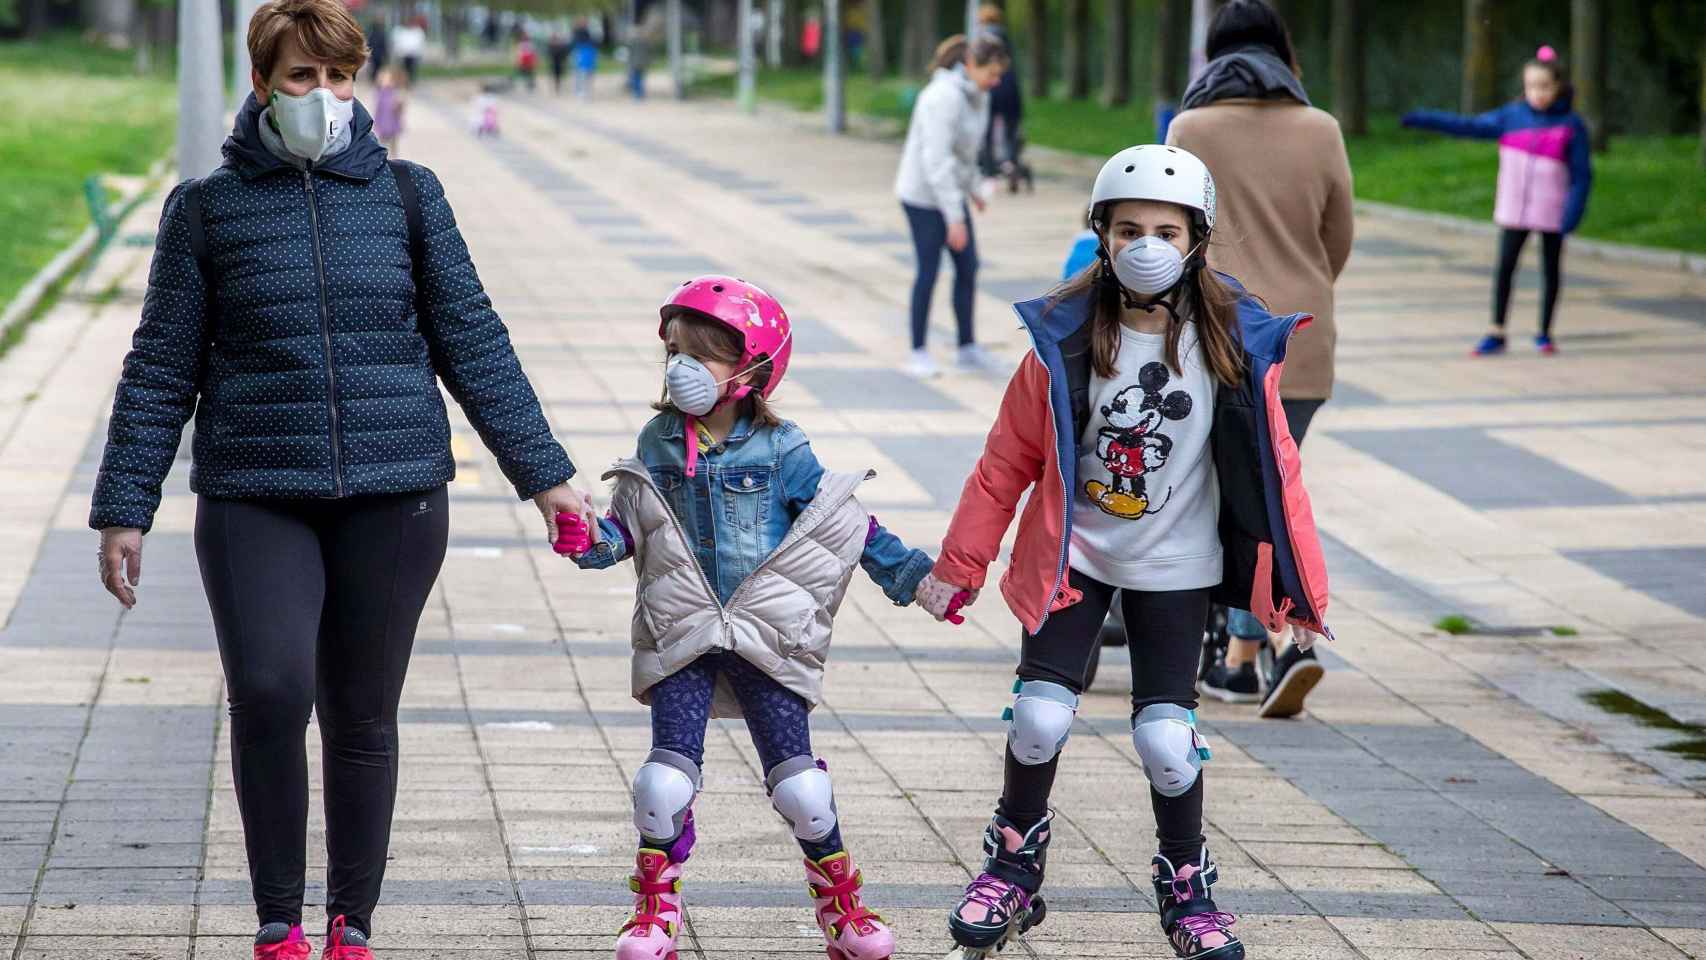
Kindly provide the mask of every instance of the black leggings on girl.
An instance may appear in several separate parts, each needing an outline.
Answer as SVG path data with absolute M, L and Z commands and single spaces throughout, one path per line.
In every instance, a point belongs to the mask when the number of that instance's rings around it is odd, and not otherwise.
M 1520 258 L 1520 254 L 1530 231 L 1506 228 L 1501 232 L 1494 304 L 1494 325 L 1502 330 L 1505 326 L 1514 275 Z M 1540 336 L 1549 338 L 1556 304 L 1561 285 L 1561 262 L 1564 237 L 1561 233 L 1541 233 L 1543 282 L 1539 330 Z
M 350 926 L 366 934 L 381 891 L 398 780 L 397 710 L 418 621 L 445 556 L 448 531 L 447 496 L 443 487 L 425 493 L 326 500 L 198 500 L 194 540 L 227 683 L 234 777 L 259 924 L 302 922 L 309 792 L 305 738 L 311 711 L 317 715 L 321 737 L 326 831 L 328 917 L 345 916 Z
M 1197 704 L 1195 687 L 1211 590 L 1205 589 L 1159 592 L 1119 590 L 1131 653 L 1133 715 L 1151 704 L 1174 704 L 1194 711 Z M 1081 602 L 1051 615 L 1038 635 L 1024 634 L 1018 676 L 1023 680 L 1047 680 L 1081 693 L 1085 672 L 1099 642 L 1100 631 L 1116 589 L 1072 569 L 1069 584 L 1084 594 Z M 1203 843 L 1203 779 L 1200 775 L 1190 789 L 1179 797 L 1167 798 L 1150 788 L 1161 853 L 1177 864 L 1195 860 Z M 1022 830 L 1043 819 L 1060 757 L 1038 765 L 1021 764 L 1009 749 L 1006 753 L 1004 788 L 998 811 Z

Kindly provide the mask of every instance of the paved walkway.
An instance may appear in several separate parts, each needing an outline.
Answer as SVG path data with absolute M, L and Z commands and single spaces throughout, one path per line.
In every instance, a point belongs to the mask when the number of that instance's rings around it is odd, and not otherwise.
M 1706 957 L 1706 765 L 1662 748 L 1682 735 L 1600 711 L 1582 695 L 1612 689 L 1696 723 L 1706 718 L 1706 282 L 1579 258 L 1570 262 L 1557 359 L 1464 357 L 1485 319 L 1491 242 L 1366 221 L 1341 289 L 1340 387 L 1306 446 L 1310 485 L 1331 553 L 1337 643 L 1310 715 L 1294 722 L 1258 722 L 1249 709 L 1208 705 L 1210 837 L 1252 958 L 1469 960 Z M 910 250 L 890 188 L 896 145 L 839 139 L 706 105 L 507 101 L 502 141 L 466 135 L 467 91 L 441 86 L 412 108 L 407 153 L 436 169 L 559 435 L 588 474 L 628 450 L 660 380 L 652 311 L 672 282 L 711 269 L 742 273 L 777 292 L 797 318 L 797 359 L 779 399 L 832 467 L 876 467 L 869 505 L 908 540 L 934 547 L 1004 384 L 955 374 L 925 384 L 900 375 Z M 0 958 L 241 957 L 254 924 L 229 773 L 221 678 L 190 546 L 193 503 L 181 463 L 148 546 L 140 606 L 126 616 L 98 589 L 85 514 L 111 392 L 139 305 L 149 251 L 115 247 L 98 266 L 89 301 L 62 302 L 0 368 Z M 647 749 L 646 714 L 628 696 L 629 572 L 578 573 L 532 541 L 537 523 L 458 415 L 451 552 L 418 639 L 403 715 L 404 780 L 379 931 L 382 957 L 606 957 L 624 910 L 631 835 L 626 780 Z M 844 608 L 815 735 L 835 771 L 848 838 L 909 957 L 945 953 L 944 913 L 977 865 L 979 832 L 995 797 L 1016 623 L 992 596 L 957 630 L 892 606 L 861 580 Z M 1016 953 L 1053 958 L 1165 957 L 1146 888 L 1152 825 L 1126 728 L 1124 660 L 1115 652 L 1088 697 L 1058 787 L 1048 920 Z M 684 957 L 819 956 L 790 835 L 766 807 L 753 751 L 738 725 L 718 724 L 709 745 Z M 1005 356 L 1026 349 L 1004 302 L 1045 289 L 1075 228 L 1086 182 L 1052 178 L 980 219 L 982 335 Z M 1478 632 L 1448 636 L 1431 625 L 1446 613 L 1468 616 Z M 1520 331 L 1536 310 L 1529 277 L 1513 310 Z

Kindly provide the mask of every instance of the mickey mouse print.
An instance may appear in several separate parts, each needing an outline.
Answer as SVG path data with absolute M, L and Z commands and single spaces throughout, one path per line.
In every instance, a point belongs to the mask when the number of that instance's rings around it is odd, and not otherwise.
M 1160 429 L 1168 421 L 1182 421 L 1190 415 L 1194 404 L 1189 393 L 1179 388 L 1163 394 L 1171 375 L 1164 362 L 1150 361 L 1142 366 L 1137 383 L 1117 391 L 1111 402 L 1101 406 L 1099 412 L 1106 424 L 1097 430 L 1096 455 L 1111 479 L 1106 482 L 1092 477 L 1085 483 L 1084 492 L 1092 503 L 1109 515 L 1130 521 L 1160 511 L 1171 497 L 1171 486 L 1154 502 L 1150 499 L 1147 477 L 1167 463 L 1175 441 Z

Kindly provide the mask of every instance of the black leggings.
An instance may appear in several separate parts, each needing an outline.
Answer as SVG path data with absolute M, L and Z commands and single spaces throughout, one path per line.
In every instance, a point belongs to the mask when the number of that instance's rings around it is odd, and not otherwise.
M 1529 234 L 1527 230 L 1503 229 L 1500 236 L 1499 259 L 1496 278 L 1493 322 L 1501 331 L 1505 327 L 1514 274 L 1518 265 L 1521 251 Z M 1541 232 L 1543 283 L 1539 330 L 1540 336 L 1549 337 L 1556 303 L 1561 286 L 1561 264 L 1564 236 L 1560 233 Z
M 195 533 L 196 551 L 215 627 L 228 690 L 234 776 L 259 924 L 302 922 L 309 790 L 305 740 L 310 711 L 317 713 L 321 738 L 326 829 L 328 917 L 346 916 L 349 924 L 366 935 L 383 880 L 398 777 L 397 712 L 417 623 L 445 556 L 448 531 L 448 498 L 443 487 L 425 493 L 326 500 L 198 500 Z
M 1196 681 L 1211 592 L 1206 589 L 1160 592 L 1120 590 L 1131 657 L 1133 715 L 1151 704 L 1173 704 L 1192 710 L 1196 709 Z M 1082 694 L 1085 671 L 1100 642 L 1100 632 L 1116 589 L 1072 569 L 1069 584 L 1084 594 L 1080 603 L 1051 614 L 1038 635 L 1024 634 L 1018 675 L 1022 680 L 1052 681 Z M 1203 778 L 1200 774 L 1190 791 L 1171 799 L 1150 788 L 1161 853 L 1177 864 L 1195 860 L 1203 844 Z M 1024 830 L 1045 816 L 1060 756 L 1040 765 L 1022 765 L 1008 748 L 1006 752 L 1004 787 L 998 812 Z
M 940 265 L 941 252 L 946 246 L 949 226 L 940 210 L 903 204 L 915 249 L 917 272 L 911 294 L 911 335 L 913 349 L 923 349 L 926 343 L 930 305 Z M 969 211 L 962 209 L 968 242 L 960 252 L 949 250 L 955 271 L 952 301 L 956 320 L 959 346 L 974 343 L 973 315 L 978 264 L 975 236 Z

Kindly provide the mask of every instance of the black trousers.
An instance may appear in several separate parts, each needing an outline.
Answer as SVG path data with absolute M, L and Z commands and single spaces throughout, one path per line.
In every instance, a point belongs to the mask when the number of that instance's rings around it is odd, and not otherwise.
M 1175 704 L 1194 711 L 1197 705 L 1195 688 L 1203 635 L 1210 604 L 1210 589 L 1161 592 L 1119 590 L 1128 636 L 1132 675 L 1132 715 L 1152 704 Z M 1117 589 L 1071 569 L 1068 583 L 1084 594 L 1080 603 L 1052 614 L 1037 635 L 1024 634 L 1018 676 L 1023 680 L 1047 680 L 1082 694 L 1086 669 L 1099 643 L 1101 627 Z M 1150 788 L 1150 795 L 1161 853 L 1177 864 L 1194 860 L 1203 844 L 1203 779 L 1200 775 L 1191 789 L 1179 797 L 1167 798 Z M 1046 814 L 1060 756 L 1044 764 L 1022 765 L 1009 749 L 1006 753 L 1004 785 L 999 812 L 1024 830 Z
M 1501 329 L 1505 327 L 1514 276 L 1522 249 L 1530 232 L 1526 230 L 1504 229 L 1500 234 L 1499 259 L 1496 277 L 1494 307 L 1494 324 Z M 1539 328 L 1539 335 L 1549 337 L 1557 300 L 1561 286 L 1561 264 L 1564 236 L 1559 233 L 1541 233 L 1541 244 L 1543 281 Z
M 199 499 L 195 529 L 196 552 L 215 626 L 228 692 L 234 776 L 259 923 L 300 923 L 304 891 L 309 788 L 305 740 L 310 712 L 317 713 L 321 735 L 326 829 L 328 916 L 346 915 L 349 925 L 367 934 L 383 880 L 398 779 L 397 713 L 417 623 L 445 555 L 448 531 L 448 498 L 443 487 L 426 493 L 304 501 Z

